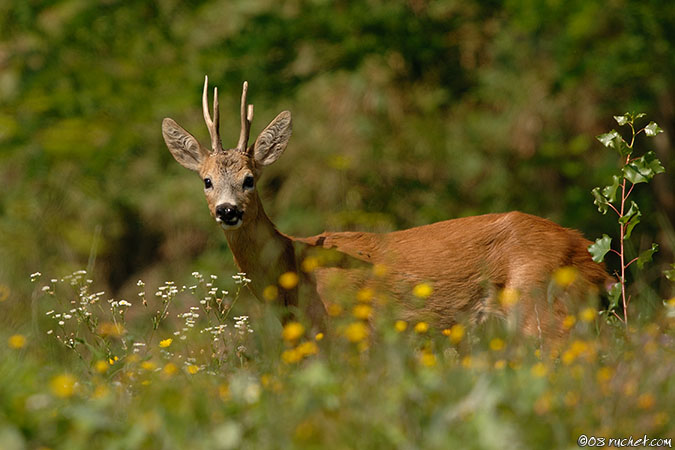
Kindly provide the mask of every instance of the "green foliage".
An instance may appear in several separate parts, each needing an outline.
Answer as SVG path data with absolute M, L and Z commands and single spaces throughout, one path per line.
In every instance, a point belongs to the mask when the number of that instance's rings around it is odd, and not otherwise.
M 658 251 L 659 245 L 653 242 L 651 248 L 642 252 L 635 258 L 627 262 L 624 241 L 630 239 L 634 228 L 640 223 L 642 215 L 638 204 L 631 199 L 630 206 L 626 209 L 628 197 L 632 194 L 635 184 L 651 182 L 655 175 L 665 172 L 664 168 L 654 152 L 650 151 L 639 157 L 632 157 L 636 138 L 641 133 L 652 137 L 662 132 L 656 123 L 650 122 L 644 127 L 636 131 L 636 120 L 646 117 L 644 113 L 635 114 L 628 113 L 613 117 L 620 126 L 629 126 L 632 134 L 630 138 L 630 142 L 626 142 L 616 130 L 597 136 L 597 140 L 601 142 L 605 147 L 617 150 L 621 159 L 621 174 L 612 176 L 613 183 L 603 188 L 597 187 L 591 191 L 594 198 L 594 203 L 604 216 L 610 208 L 618 217 L 620 245 L 618 250 L 611 248 L 611 238 L 605 234 L 588 248 L 594 262 L 603 262 L 606 254 L 612 251 L 620 258 L 620 271 L 619 282 L 623 307 L 623 319 L 612 310 L 618 306 L 618 300 L 617 289 L 613 288 L 610 294 L 610 304 L 608 310 L 627 325 L 628 319 L 628 305 L 629 299 L 626 295 L 626 269 L 635 261 L 639 269 L 643 269 L 645 264 L 652 261 L 652 256 Z M 616 194 L 620 187 L 620 195 L 617 199 Z
M 251 317 L 217 315 L 231 310 L 243 277 L 235 275 L 232 280 L 193 273 L 190 287 L 166 281 L 157 287 L 138 282 L 136 300 L 127 303 L 87 289 L 93 284 L 84 270 L 56 279 L 34 274 L 37 304 L 34 329 L 0 333 L 0 418 L 0 437 L 3 447 L 68 449 L 103 448 L 365 448 L 389 447 L 499 449 L 507 442 L 521 448 L 571 448 L 581 434 L 611 437 L 644 436 L 663 439 L 672 436 L 671 406 L 675 395 L 675 381 L 672 376 L 675 303 L 667 303 L 663 312 L 648 325 L 638 324 L 629 332 L 598 320 L 594 308 L 584 308 L 564 319 L 570 335 L 546 347 L 495 322 L 479 329 L 458 323 L 448 330 L 435 330 L 423 322 L 395 321 L 391 307 L 375 291 L 345 299 L 321 335 L 310 331 L 298 321 L 270 327 L 263 311 Z M 158 313 L 163 318 L 157 330 L 151 323 Z M 518 308 L 512 308 L 508 318 L 517 320 Z

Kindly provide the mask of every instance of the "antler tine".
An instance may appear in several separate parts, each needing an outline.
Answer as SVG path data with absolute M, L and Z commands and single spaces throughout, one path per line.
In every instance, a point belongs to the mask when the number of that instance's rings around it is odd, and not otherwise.
M 248 83 L 244 80 L 242 91 L 240 115 L 241 113 L 241 127 L 240 136 L 237 147 L 240 152 L 246 152 L 250 132 L 250 128 L 253 118 L 253 105 L 246 105 L 247 97 Z
M 217 86 L 214 90 L 213 113 L 213 120 L 209 114 L 208 101 L 208 76 L 205 77 L 202 102 L 204 119 L 208 128 L 211 139 L 212 151 L 223 151 L 221 140 L 219 134 L 219 108 Z

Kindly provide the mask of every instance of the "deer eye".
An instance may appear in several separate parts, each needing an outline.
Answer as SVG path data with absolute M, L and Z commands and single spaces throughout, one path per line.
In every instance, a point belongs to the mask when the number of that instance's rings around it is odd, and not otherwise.
M 249 175 L 248 175 L 244 178 L 243 185 L 243 189 L 248 190 L 248 189 L 252 189 L 254 186 L 254 180 L 253 176 Z
M 205 188 L 208 189 L 212 187 L 212 182 L 210 178 L 205 178 L 204 181 Z

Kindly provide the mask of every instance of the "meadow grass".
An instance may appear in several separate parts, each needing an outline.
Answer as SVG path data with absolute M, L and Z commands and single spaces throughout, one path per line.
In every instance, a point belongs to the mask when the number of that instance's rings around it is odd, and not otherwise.
M 139 280 L 137 299 L 110 299 L 102 292 L 89 292 L 93 283 L 84 270 L 52 280 L 34 273 L 35 293 L 32 325 L 0 331 L 0 447 L 4 449 L 176 448 L 577 448 L 578 437 L 667 439 L 673 437 L 675 300 L 671 298 L 650 322 L 629 327 L 610 325 L 590 307 L 564 319 L 569 335 L 554 345 L 542 346 L 538 340 L 523 337 L 502 320 L 478 328 L 459 323 L 446 331 L 425 322 L 406 322 L 397 318 L 396 309 L 373 290 L 360 290 L 354 298 L 329 308 L 330 319 L 325 330 L 315 331 L 301 320 L 280 324 L 272 301 L 256 318 L 233 314 L 247 307 L 237 303 L 248 280 L 243 273 L 226 280 L 193 272 L 193 284 L 180 285 L 170 282 L 152 289 Z M 413 292 L 423 301 L 432 288 L 421 284 Z M 504 300 L 517 306 L 517 294 L 505 293 Z

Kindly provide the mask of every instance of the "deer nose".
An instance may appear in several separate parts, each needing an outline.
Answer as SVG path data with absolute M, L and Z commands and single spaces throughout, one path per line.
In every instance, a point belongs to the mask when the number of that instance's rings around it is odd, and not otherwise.
M 234 205 L 228 203 L 224 203 L 216 206 L 216 219 L 223 222 L 228 225 L 234 225 L 240 220 L 243 215 L 243 211 L 241 211 Z

